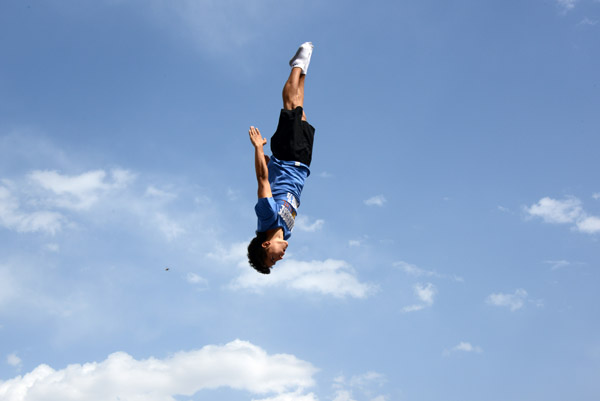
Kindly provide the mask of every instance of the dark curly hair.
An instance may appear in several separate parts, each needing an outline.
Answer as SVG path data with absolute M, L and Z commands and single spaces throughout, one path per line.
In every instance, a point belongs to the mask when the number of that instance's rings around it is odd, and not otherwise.
M 252 239 L 248 247 L 248 254 L 247 254 L 249 263 L 254 269 L 263 274 L 270 274 L 270 268 L 264 265 L 265 260 L 267 256 L 266 251 L 261 244 L 267 240 L 267 236 L 266 232 L 260 232 L 256 231 L 256 237 Z

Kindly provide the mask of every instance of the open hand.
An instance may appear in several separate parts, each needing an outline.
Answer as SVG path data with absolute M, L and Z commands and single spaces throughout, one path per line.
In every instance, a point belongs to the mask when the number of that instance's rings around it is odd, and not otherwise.
M 249 130 L 249 132 L 250 140 L 254 147 L 256 148 L 264 146 L 267 142 L 266 138 L 263 138 L 258 128 L 251 126 Z

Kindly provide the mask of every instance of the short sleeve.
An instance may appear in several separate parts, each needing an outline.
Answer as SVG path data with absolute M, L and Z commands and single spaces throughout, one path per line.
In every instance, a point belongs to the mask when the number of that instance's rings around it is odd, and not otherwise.
M 258 218 L 258 222 L 257 231 L 264 232 L 271 228 L 276 223 L 277 217 L 277 210 L 275 200 L 271 197 L 266 198 L 260 198 L 255 206 L 255 212 Z

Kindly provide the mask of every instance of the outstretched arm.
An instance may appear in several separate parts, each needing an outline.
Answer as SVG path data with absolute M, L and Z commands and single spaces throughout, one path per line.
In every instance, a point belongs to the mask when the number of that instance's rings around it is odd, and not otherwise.
M 267 142 L 267 140 L 261 136 L 260 131 L 251 125 L 249 132 L 250 140 L 255 149 L 255 168 L 258 185 L 258 198 L 266 198 L 272 196 L 271 189 L 268 179 L 268 167 L 267 165 L 268 157 L 264 155 L 263 147 Z

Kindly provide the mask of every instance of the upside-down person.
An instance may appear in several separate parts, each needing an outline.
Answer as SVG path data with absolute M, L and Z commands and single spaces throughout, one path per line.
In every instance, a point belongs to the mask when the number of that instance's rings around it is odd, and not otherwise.
M 258 200 L 255 209 L 258 220 L 256 235 L 248 245 L 248 257 L 250 265 L 260 273 L 269 274 L 275 263 L 283 258 L 288 245 L 287 239 L 291 236 L 305 180 L 309 176 L 315 128 L 307 122 L 303 107 L 304 95 L 304 84 L 313 49 L 312 43 L 306 42 L 301 45 L 289 64 L 292 68 L 282 92 L 283 104 L 277 128 L 270 141 L 272 157 L 265 156 L 263 148 L 267 141 L 256 127 L 251 126 L 249 130 L 250 140 L 255 150 L 255 167 L 258 186 Z

